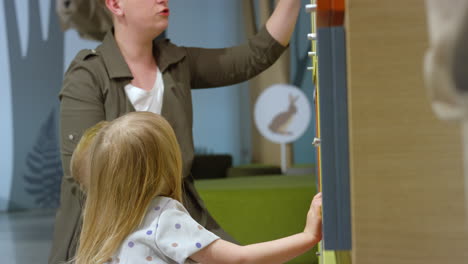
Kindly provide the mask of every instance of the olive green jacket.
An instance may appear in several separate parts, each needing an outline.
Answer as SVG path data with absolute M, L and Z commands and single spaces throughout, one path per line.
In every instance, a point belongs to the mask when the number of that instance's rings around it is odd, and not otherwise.
M 194 155 L 194 148 L 192 130 L 192 103 L 191 88 L 206 88 L 230 85 L 248 80 L 266 69 L 275 62 L 286 48 L 279 44 L 264 28 L 244 45 L 221 49 L 210 49 L 183 47 L 176 46 L 166 39 L 154 42 L 154 55 L 163 78 L 165 88 L 161 115 L 172 125 L 181 148 L 183 163 L 184 187 L 184 203 L 193 218 L 208 229 L 228 240 L 233 240 L 220 229 L 216 222 L 208 213 L 194 186 L 190 172 Z M 71 156 L 83 132 L 88 128 L 103 120 L 111 120 L 135 110 L 126 95 L 124 88 L 133 78 L 131 73 L 120 51 L 111 30 L 95 50 L 83 50 L 75 57 L 65 75 L 63 86 L 59 96 L 61 101 L 61 150 L 64 175 L 61 192 L 61 204 L 57 213 L 52 251 L 49 262 L 54 264 L 73 258 L 81 227 L 81 210 L 80 199 L 82 195 L 77 184 L 71 177 L 69 168 Z

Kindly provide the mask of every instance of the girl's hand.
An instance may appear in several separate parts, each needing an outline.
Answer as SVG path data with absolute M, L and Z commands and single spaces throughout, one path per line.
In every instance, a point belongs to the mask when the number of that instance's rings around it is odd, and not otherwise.
M 307 215 L 307 219 L 306 226 L 305 225 L 304 233 L 310 234 L 314 239 L 314 241 L 319 242 L 322 238 L 322 193 L 318 193 L 313 199 L 308 213 Z

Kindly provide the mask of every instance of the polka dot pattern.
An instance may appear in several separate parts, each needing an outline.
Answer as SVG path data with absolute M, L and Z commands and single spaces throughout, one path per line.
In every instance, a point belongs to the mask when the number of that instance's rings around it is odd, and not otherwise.
M 149 207 L 146 217 L 141 228 L 132 233 L 125 241 L 117 254 L 106 264 L 135 263 L 160 264 L 165 262 L 166 258 L 174 260 L 174 263 L 185 263 L 190 256 L 208 245 L 219 237 L 210 232 L 204 227 L 198 223 L 190 216 L 179 202 L 167 197 L 161 197 Z M 123 257 L 121 261 L 116 257 Z

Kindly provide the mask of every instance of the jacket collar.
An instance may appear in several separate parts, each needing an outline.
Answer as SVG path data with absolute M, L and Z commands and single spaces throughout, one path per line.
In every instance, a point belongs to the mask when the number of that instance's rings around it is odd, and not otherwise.
M 133 76 L 114 38 L 113 29 L 112 29 L 107 32 L 101 45 L 97 49 L 102 55 L 105 66 L 107 69 L 110 78 L 129 78 L 133 79 Z M 172 64 L 177 63 L 185 57 L 185 50 L 173 44 L 167 39 L 153 40 L 153 51 L 158 67 L 162 73 Z

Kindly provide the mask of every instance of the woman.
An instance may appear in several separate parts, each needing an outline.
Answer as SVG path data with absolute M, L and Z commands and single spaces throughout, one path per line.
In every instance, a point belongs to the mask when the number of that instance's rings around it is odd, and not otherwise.
M 81 194 L 78 186 L 70 176 L 70 158 L 84 130 L 103 120 L 111 121 L 129 112 L 136 111 L 148 111 L 159 113 L 166 118 L 173 128 L 181 148 L 184 180 L 184 204 L 194 219 L 216 234 L 225 239 L 233 241 L 217 224 L 207 211 L 194 187 L 190 172 L 194 154 L 192 130 L 192 112 L 191 89 L 225 86 L 248 80 L 272 65 L 286 48 L 294 29 L 301 3 L 299 0 L 280 0 L 264 28 L 245 45 L 223 49 L 208 49 L 179 47 L 166 40 L 154 41 L 167 28 L 170 11 L 168 7 L 168 0 L 105 0 L 105 4 L 112 16 L 114 28 L 108 32 L 101 45 L 94 50 L 83 50 L 75 57 L 65 75 L 63 88 L 60 94 L 61 104 L 61 140 L 62 162 L 65 174 L 61 192 L 61 206 L 57 214 L 52 252 L 48 262 L 54 264 L 68 260 L 74 256 L 77 242 L 81 228 Z

